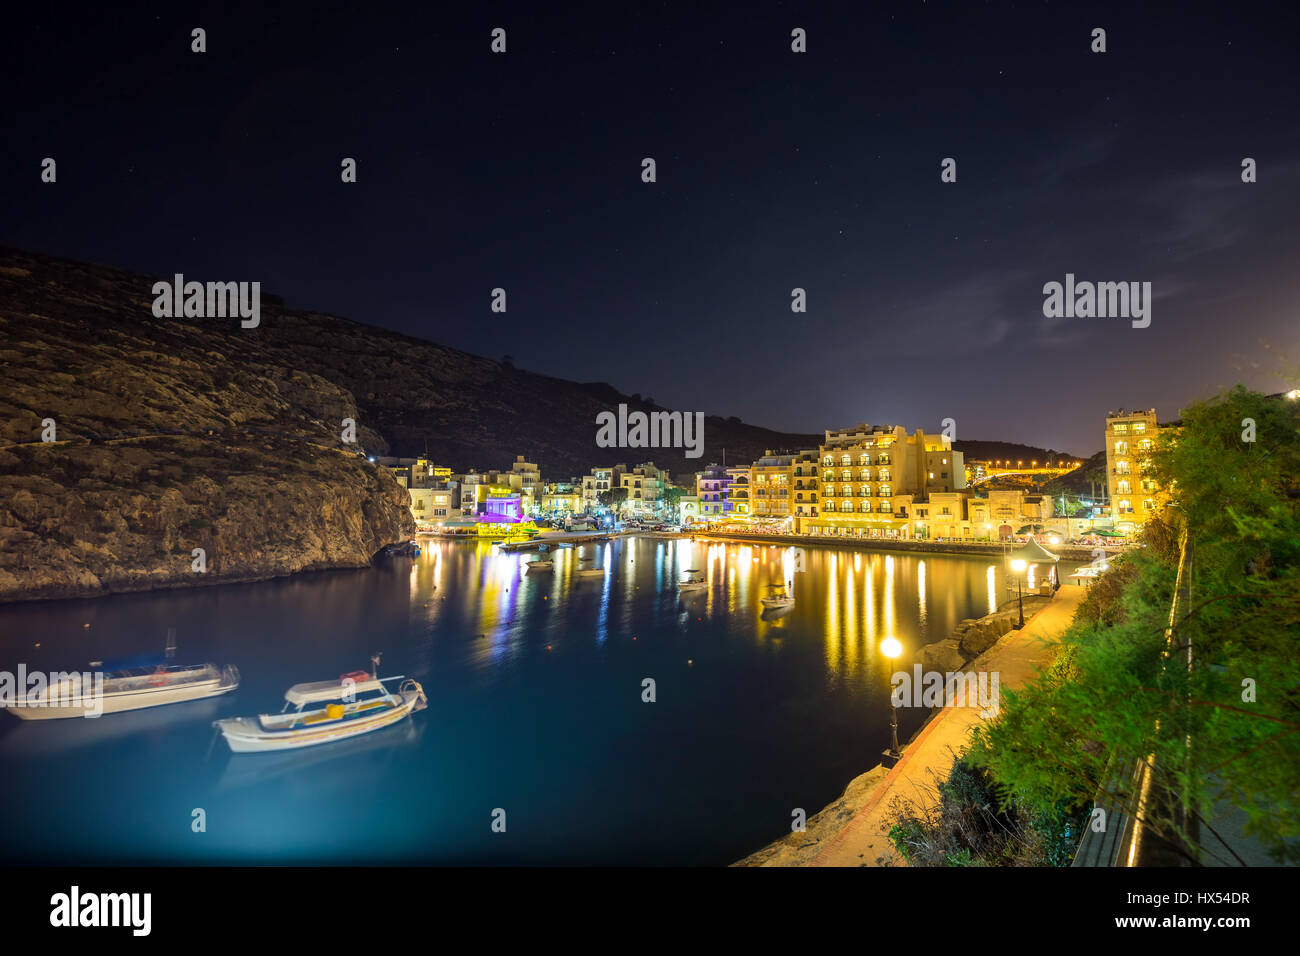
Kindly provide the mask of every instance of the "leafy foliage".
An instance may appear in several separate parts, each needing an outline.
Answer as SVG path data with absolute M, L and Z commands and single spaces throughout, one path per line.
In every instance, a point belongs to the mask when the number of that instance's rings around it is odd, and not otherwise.
M 1189 812 L 1148 808 L 1148 823 L 1156 832 L 1196 848 L 1199 829 L 1213 827 L 1213 804 L 1226 799 L 1248 815 L 1247 833 L 1259 839 L 1279 860 L 1300 862 L 1300 827 L 1295 806 L 1300 787 L 1300 667 L 1296 650 L 1300 627 L 1300 443 L 1296 404 L 1240 389 L 1185 410 L 1181 429 L 1158 443 L 1153 459 L 1156 475 L 1173 492 L 1170 509 L 1146 525 L 1141 546 L 1121 560 L 1093 588 L 1063 639 L 1064 649 L 1058 665 L 1018 692 L 1004 692 L 1000 719 L 978 730 L 969 757 L 1018 799 L 1042 810 L 1055 806 L 1084 807 L 1102 787 L 1131 808 L 1137 796 L 1114 788 L 1119 769 L 1149 760 L 1156 782 Z M 1183 535 L 1190 540 L 1190 601 L 1171 625 L 1170 611 Z M 1242 441 L 1244 418 L 1255 420 L 1257 442 Z

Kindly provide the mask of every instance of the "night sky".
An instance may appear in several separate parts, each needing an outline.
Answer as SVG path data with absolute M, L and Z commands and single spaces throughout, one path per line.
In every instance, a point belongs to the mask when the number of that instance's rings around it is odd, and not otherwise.
M 293 13 L 224 4 L 26 5 L 6 12 L 0 47 L 5 116 L 0 187 L 0 242 L 150 273 L 208 280 L 258 280 L 293 306 L 327 311 L 573 380 L 601 380 L 672 406 L 805 433 L 866 421 L 937 431 L 942 418 L 957 419 L 957 437 L 1025 441 L 1086 455 L 1100 448 L 1107 409 L 1154 405 L 1168 419 L 1185 403 L 1238 381 L 1272 392 L 1295 384 L 1300 268 L 1300 14 L 1297 5 L 902 4 L 488 4 L 387 15 L 361 3 Z M 1042 285 L 1071 273 L 1087 281 L 1151 281 L 1152 326 L 1135 330 L 1126 319 L 1044 319 Z M 489 312 L 491 289 L 507 289 L 509 313 Z M 340 182 L 342 157 L 358 159 L 358 183 Z M 507 29 L 507 54 L 490 53 L 491 29 Z M 58 160 L 58 183 L 39 181 L 44 156 Z M 808 314 L 790 312 L 793 287 L 807 289 Z M 957 183 L 939 182 L 942 158 L 957 159 Z M 1242 158 L 1258 160 L 1258 183 L 1241 183 Z M 190 30 L 206 28 L 208 53 L 192 54 Z M 1107 29 L 1107 53 L 1090 52 L 1092 28 Z M 807 30 L 808 53 L 791 53 L 792 28 Z M 642 158 L 656 158 L 658 182 L 641 182 Z

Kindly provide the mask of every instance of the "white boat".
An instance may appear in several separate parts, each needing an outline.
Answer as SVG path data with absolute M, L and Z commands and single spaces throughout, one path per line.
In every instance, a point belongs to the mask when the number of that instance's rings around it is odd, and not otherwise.
M 762 606 L 768 609 L 788 608 L 794 605 L 794 599 L 784 584 L 772 584 L 767 586 L 770 591 L 769 595 L 760 599 Z
M 232 666 L 221 668 L 214 664 L 170 665 L 163 654 L 116 662 L 105 668 L 104 662 L 91 662 L 92 671 L 87 673 L 60 673 L 60 679 L 3 706 L 17 717 L 28 720 L 92 717 L 208 698 L 232 692 L 239 686 L 239 672 Z
M 553 569 L 553 561 L 548 559 L 539 559 L 527 563 L 526 568 L 527 571 L 549 571 Z
M 587 578 L 604 577 L 607 571 L 602 567 L 588 567 L 584 568 L 579 568 L 574 572 L 576 576 Z
M 683 573 L 689 576 L 678 585 L 679 591 L 696 591 L 708 588 L 707 581 L 699 569 L 688 569 Z
M 377 677 L 378 657 L 373 672 L 357 671 L 342 675 L 336 680 L 293 685 L 285 694 L 286 705 L 280 714 L 222 719 L 214 722 L 233 752 L 276 752 L 344 740 L 391 726 L 427 706 L 426 696 L 419 682 L 399 676 L 381 679 Z M 404 680 L 396 692 L 390 692 L 384 684 Z

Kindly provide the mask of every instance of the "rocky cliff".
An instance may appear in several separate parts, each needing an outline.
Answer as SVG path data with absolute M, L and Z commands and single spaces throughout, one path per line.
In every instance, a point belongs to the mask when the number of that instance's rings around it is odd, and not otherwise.
M 238 349 L 236 325 L 211 328 L 152 318 L 147 278 L 10 252 L 0 257 L 0 560 L 0 601 L 97 595 L 118 591 L 254 580 L 305 570 L 365 566 L 378 548 L 414 533 L 406 490 L 341 439 L 342 418 L 358 419 L 358 440 L 380 451 L 384 440 L 361 422 L 352 393 L 321 377 Z
M 816 436 L 784 435 L 729 419 L 706 419 L 704 460 L 685 459 L 681 450 L 597 448 L 595 415 L 622 402 L 647 412 L 658 407 L 599 383 L 569 382 L 329 315 L 292 310 L 264 289 L 259 325 L 245 329 L 237 318 L 158 319 L 152 313 L 154 277 L 0 246 L 0 558 L 0 601 L 94 595 L 116 591 L 258 579 L 310 569 L 363 566 L 380 547 L 414 533 L 405 490 L 361 454 L 427 455 L 456 469 L 508 467 L 518 453 L 539 464 L 548 477 L 569 478 L 597 464 L 652 460 L 676 473 L 697 469 L 726 450 L 729 461 L 753 461 L 765 448 L 808 447 Z M 354 420 L 356 444 L 343 442 L 344 419 Z M 203 549 L 206 571 L 194 571 L 194 549 Z

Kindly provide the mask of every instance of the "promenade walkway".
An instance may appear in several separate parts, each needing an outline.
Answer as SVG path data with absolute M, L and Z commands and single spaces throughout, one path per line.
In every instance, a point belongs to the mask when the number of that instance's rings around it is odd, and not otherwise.
M 855 782 L 859 792 L 847 795 L 811 821 L 808 832 L 789 836 L 744 861 L 740 865 L 867 866 L 902 863 L 888 840 L 886 820 L 892 800 L 899 797 L 925 807 L 937 802 L 936 784 L 948 776 L 954 755 L 965 749 L 973 727 L 982 720 L 974 693 L 966 704 L 943 708 L 903 750 L 903 756 L 887 774 L 879 769 Z M 1060 588 L 1052 600 L 1027 622 L 1024 629 L 1011 631 L 985 653 L 965 667 L 968 672 L 998 672 L 1000 689 L 1021 687 L 1047 666 L 1055 656 L 1057 642 L 1070 623 L 1085 591 L 1080 585 L 1066 585 Z

